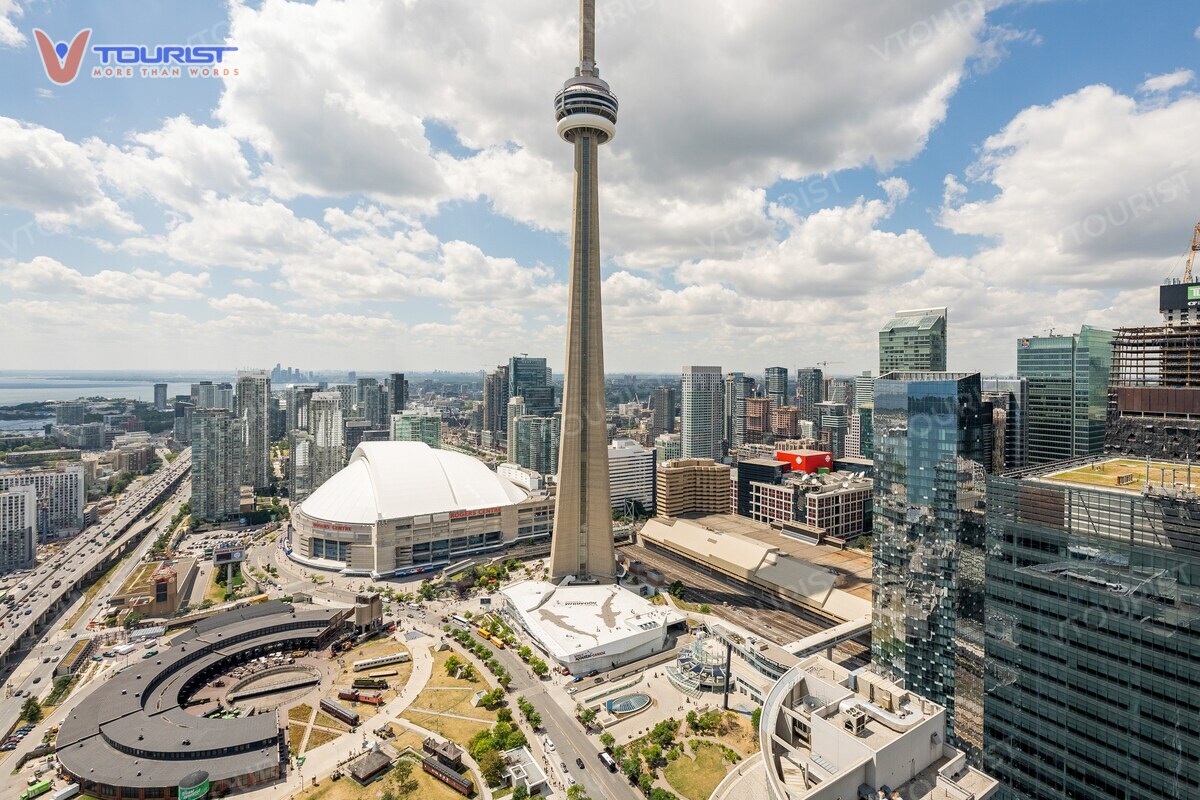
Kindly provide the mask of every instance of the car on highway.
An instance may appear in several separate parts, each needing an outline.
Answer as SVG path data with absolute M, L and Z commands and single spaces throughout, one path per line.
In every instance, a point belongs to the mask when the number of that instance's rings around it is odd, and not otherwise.
M 579 769 L 584 770 L 585 766 L 584 762 L 581 757 L 576 757 L 575 762 Z
M 549 752 L 554 752 L 556 749 L 556 747 L 552 740 L 547 737 L 544 741 L 545 749 Z
M 561 770 L 566 775 L 569 771 L 568 765 L 564 762 L 560 762 L 560 766 Z
M 40 683 L 41 679 L 41 677 L 39 676 L 34 678 L 32 682 L 35 684 Z

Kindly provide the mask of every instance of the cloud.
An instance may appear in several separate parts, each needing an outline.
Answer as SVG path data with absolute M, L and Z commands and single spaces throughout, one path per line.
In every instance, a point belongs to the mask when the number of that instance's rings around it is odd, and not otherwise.
M 84 302 L 136 304 L 199 299 L 210 282 L 208 273 L 195 274 L 182 272 L 166 274 L 139 269 L 124 270 L 103 270 L 94 274 L 86 275 L 49 257 L 39 256 L 23 263 L 7 260 L 0 261 L 0 284 L 15 292 L 46 297 L 58 297 L 64 303 Z
M 7 206 L 31 212 L 40 226 L 49 231 L 63 231 L 69 229 L 105 228 L 128 233 L 140 230 L 140 226 L 103 191 L 97 171 L 82 147 L 69 141 L 57 131 L 0 116 L 0 194 Z
M 1137 87 L 1139 92 L 1148 94 L 1165 93 L 1192 84 L 1195 80 L 1195 73 L 1188 69 L 1181 69 L 1170 73 L 1149 77 Z
M 917 154 L 940 121 L 970 59 L 1008 37 L 986 29 L 983 3 L 928 0 L 883 6 L 863 0 L 828 5 L 806 4 L 785 14 L 771 0 L 747 0 L 734 10 L 721 0 L 698 0 L 685 15 L 669 4 L 610 2 L 599 8 L 600 62 L 623 106 L 618 136 L 603 153 L 606 250 L 627 268 L 662 269 L 723 225 L 721 255 L 774 238 L 774 226 L 764 224 L 761 190 L 782 178 L 800 180 L 866 164 L 886 169 Z M 446 200 L 486 198 L 496 212 L 537 229 L 565 232 L 569 224 L 570 156 L 555 135 L 549 101 L 575 60 L 576 8 L 547 0 L 518 0 L 500 7 L 458 0 L 396 4 L 373 0 L 298 4 L 269 0 L 258 7 L 238 5 L 231 10 L 231 39 L 239 48 L 240 79 L 227 81 L 216 115 L 232 134 L 253 144 L 264 160 L 263 181 L 280 200 L 304 194 L 337 197 L 360 193 L 405 212 L 428 214 Z M 438 121 L 475 154 L 458 160 L 430 146 L 423 122 Z
M 1185 95 L 1170 103 L 1144 106 L 1106 86 L 1090 86 L 1047 105 L 1027 108 L 983 144 L 980 158 L 966 171 L 971 184 L 994 196 L 945 205 L 940 222 L 955 233 L 987 237 L 998 246 L 982 252 L 975 260 L 995 263 L 993 280 L 1000 282 L 1062 282 L 1066 284 L 1131 288 L 1145 283 L 1147 267 L 1166 274 L 1195 222 L 1196 193 L 1200 188 L 1200 157 L 1177 144 L 1200 136 L 1200 98 Z
M 251 188 L 252 177 L 249 165 L 241 151 L 239 142 L 225 129 L 198 125 L 185 115 L 166 119 L 158 130 L 131 134 L 129 144 L 118 147 L 93 138 L 83 143 L 87 154 L 95 162 L 104 181 L 128 198 L 147 196 L 172 209 L 192 209 L 211 193 L 241 195 Z
M 22 47 L 28 42 L 27 38 L 16 26 L 12 19 L 23 16 L 23 10 L 15 0 L 0 0 L 0 47 Z

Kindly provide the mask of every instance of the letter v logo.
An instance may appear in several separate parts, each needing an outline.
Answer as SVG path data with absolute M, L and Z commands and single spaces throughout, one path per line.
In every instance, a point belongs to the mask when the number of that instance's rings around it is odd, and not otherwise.
M 77 76 L 92 29 L 86 29 L 78 32 L 69 46 L 65 42 L 53 43 L 48 35 L 36 28 L 34 32 L 47 77 L 56 84 L 65 85 L 74 81 Z

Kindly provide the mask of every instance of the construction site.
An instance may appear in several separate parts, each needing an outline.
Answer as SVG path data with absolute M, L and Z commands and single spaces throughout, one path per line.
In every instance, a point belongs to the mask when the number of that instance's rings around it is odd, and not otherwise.
M 1194 282 L 1193 264 L 1200 249 L 1200 224 L 1196 225 L 1182 279 L 1169 281 L 1160 286 L 1160 312 L 1164 319 L 1161 326 L 1120 328 L 1113 341 L 1108 429 L 1105 443 L 1107 452 L 1185 459 L 1200 456 L 1200 283 Z

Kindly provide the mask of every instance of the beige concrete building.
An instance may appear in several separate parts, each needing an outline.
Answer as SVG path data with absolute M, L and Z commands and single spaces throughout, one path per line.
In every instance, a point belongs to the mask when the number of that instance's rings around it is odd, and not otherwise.
M 689 513 L 725 513 L 729 510 L 730 498 L 730 467 L 708 459 L 681 459 L 665 463 L 658 468 L 656 493 L 656 515 L 662 517 L 674 517 Z

